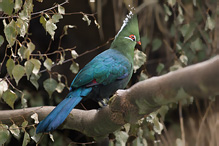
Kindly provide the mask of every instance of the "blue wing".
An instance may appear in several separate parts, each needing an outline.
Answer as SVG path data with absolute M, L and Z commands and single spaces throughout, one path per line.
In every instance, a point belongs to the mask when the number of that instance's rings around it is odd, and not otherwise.
M 118 79 L 122 79 L 128 77 L 132 71 L 132 65 L 127 58 L 118 51 L 113 49 L 108 49 L 110 50 L 105 51 L 97 56 L 86 65 L 78 74 L 73 81 L 71 85 L 71 89 L 72 89 L 87 85 L 92 85 L 101 84 L 106 85 L 111 83 Z M 92 81 L 96 81 L 94 82 L 92 84 Z

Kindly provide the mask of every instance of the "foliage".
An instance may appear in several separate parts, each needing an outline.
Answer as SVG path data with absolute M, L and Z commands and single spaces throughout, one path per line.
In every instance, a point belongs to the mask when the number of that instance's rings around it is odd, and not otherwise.
M 41 73 L 46 72 L 51 76 L 50 78 L 44 80 L 43 85 L 45 89 L 51 97 L 55 90 L 60 93 L 63 91 L 64 87 L 68 87 L 67 82 L 62 83 L 61 79 L 63 76 L 57 73 L 56 73 L 58 77 L 56 79 L 52 78 L 54 73 L 51 71 L 54 66 L 58 64 L 62 64 L 65 60 L 65 56 L 66 52 L 71 52 L 73 58 L 69 60 L 72 61 L 71 70 L 76 74 L 79 69 L 79 65 L 73 61 L 79 56 L 76 51 L 72 49 L 67 49 L 62 52 L 63 48 L 59 45 L 59 50 L 51 53 L 43 54 L 36 50 L 35 46 L 30 37 L 28 30 L 33 16 L 38 14 L 33 12 L 34 5 L 32 0 L 25 0 L 23 4 L 22 0 L 10 1 L 5 0 L 0 3 L 0 6 L 3 11 L 8 17 L 2 18 L 4 26 L 4 37 L 0 35 L 0 45 L 7 44 L 5 48 L 5 54 L 10 49 L 10 54 L 4 57 L 1 63 L 1 68 L 6 62 L 6 66 L 8 74 L 3 78 L 0 79 L 0 96 L 13 110 L 16 100 L 21 99 L 22 107 L 27 107 L 26 91 L 19 90 L 19 83 L 22 78 L 26 76 L 29 81 L 38 89 L 39 85 L 38 79 L 39 80 L 41 76 Z M 43 11 L 36 17 L 40 17 L 39 21 L 47 32 L 48 32 L 52 39 L 54 39 L 55 31 L 57 28 L 57 24 L 63 17 L 65 10 L 62 6 L 57 4 L 53 9 L 58 8 L 58 12 L 54 11 L 53 13 L 49 13 L 49 11 Z M 0 140 L 1 138 L 0 144 L 4 144 L 10 137 L 9 130 L 15 138 L 20 139 L 21 133 L 20 128 L 15 123 L 9 127 L 3 124 L 1 125 Z M 26 130 L 30 128 L 29 127 L 28 123 L 25 119 L 21 126 L 23 133 L 24 131 L 23 146 L 27 145 L 31 140 L 31 139 L 38 143 L 39 136 L 35 135 L 31 137 L 29 132 Z M 60 41 L 64 35 L 67 35 L 68 28 L 75 28 L 71 25 L 66 25 L 64 28 L 64 34 L 60 37 Z M 54 54 L 59 54 L 61 58 L 55 61 L 48 57 Z M 36 113 L 30 117 L 34 119 L 35 124 L 39 123 L 38 119 L 38 115 Z M 15 79 L 16 85 L 14 85 L 13 80 Z M 34 128 L 34 125 L 30 126 Z M 63 3 L 64 5 L 67 1 Z M 82 14 L 85 16 L 87 14 Z M 52 138 L 52 134 L 50 137 Z
M 18 107 L 18 102 L 22 108 L 29 106 L 28 102 L 41 101 L 42 97 L 37 93 L 33 99 L 31 94 L 21 86 L 22 79 L 26 78 L 36 89 L 37 91 L 45 89 L 51 99 L 55 98 L 56 91 L 60 93 L 69 86 L 67 81 L 67 77 L 53 70 L 55 66 L 70 62 L 68 69 L 75 75 L 79 70 L 79 64 L 74 60 L 83 55 L 78 55 L 75 49 L 77 47 L 69 48 L 63 48 L 61 43 L 64 36 L 68 35 L 68 29 L 78 28 L 75 25 L 65 24 L 62 33 L 59 37 L 59 45 L 56 51 L 48 53 L 48 51 L 40 52 L 31 39 L 30 26 L 32 20 L 37 17 L 39 18 L 39 23 L 45 30 L 54 42 L 57 29 L 60 29 L 59 24 L 66 15 L 65 8 L 62 6 L 68 2 L 66 1 L 61 4 L 57 4 L 50 9 L 34 12 L 34 5 L 32 0 L 1 0 L 0 7 L 6 17 L 1 17 L 4 27 L 2 31 L 4 35 L 0 35 L 0 45 L 5 51 L 4 59 L 1 59 L 0 70 L 7 69 L 7 74 L 0 78 L 0 98 L 13 109 Z M 161 75 L 165 73 L 179 69 L 194 63 L 199 62 L 214 56 L 215 50 L 213 33 L 214 34 L 216 22 L 216 7 L 214 10 L 214 5 L 216 5 L 216 0 L 212 0 L 208 5 L 197 0 L 183 2 L 172 0 L 168 0 L 155 4 L 157 9 L 150 9 L 147 7 L 139 11 L 139 20 L 140 26 L 154 26 L 156 23 L 156 28 L 140 27 L 142 46 L 142 51 L 136 50 L 135 53 L 134 71 L 138 81 L 146 79 L 154 75 Z M 130 141 L 130 137 L 134 136 L 136 138 L 130 142 L 134 145 L 145 145 L 151 142 L 155 143 L 160 141 L 156 138 L 164 132 L 165 126 L 163 123 L 165 116 L 171 108 L 176 107 L 177 104 L 163 106 L 155 112 L 140 120 L 135 124 L 126 124 L 119 130 L 114 133 L 116 145 L 124 145 Z M 7 144 L 12 136 L 19 140 L 22 139 L 22 145 L 27 145 L 33 141 L 38 144 L 41 134 L 35 135 L 35 124 L 39 123 L 37 114 L 34 114 L 30 117 L 34 120 L 30 124 L 25 118 L 21 126 L 14 123 L 11 125 L 0 124 L 0 145 Z M 90 28 L 93 22 L 101 34 L 102 25 L 98 24 L 94 14 L 86 14 L 82 12 L 71 13 L 82 15 L 81 19 Z M 59 134 L 55 133 L 48 136 L 52 141 L 61 141 Z M 181 145 L 184 141 L 179 138 L 175 140 L 176 145 Z M 184 90 L 180 90 L 178 96 L 187 96 Z M 193 102 L 192 97 L 188 100 L 180 101 L 186 104 Z M 119 14 L 119 11 L 124 9 L 114 8 L 115 14 Z M 154 70 L 145 70 L 152 63 Z M 144 3 L 143 1 L 142 4 L 136 7 L 138 11 Z M 151 13 L 152 17 L 144 14 Z M 123 1 L 127 7 L 127 1 Z M 39 3 L 44 1 L 38 0 Z M 57 56 L 56 60 L 53 56 Z M 70 55 L 72 57 L 67 59 Z

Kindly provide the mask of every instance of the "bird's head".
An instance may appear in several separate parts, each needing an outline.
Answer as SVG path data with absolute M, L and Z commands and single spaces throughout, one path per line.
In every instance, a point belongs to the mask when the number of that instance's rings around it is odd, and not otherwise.
M 111 46 L 113 47 L 124 48 L 122 49 L 128 48 L 126 49 L 131 48 L 129 49 L 134 50 L 135 45 L 137 44 L 141 45 L 139 31 L 138 24 L 137 15 L 134 15 L 131 10 L 130 12 L 126 17 L 121 28 L 115 37 L 115 38 Z

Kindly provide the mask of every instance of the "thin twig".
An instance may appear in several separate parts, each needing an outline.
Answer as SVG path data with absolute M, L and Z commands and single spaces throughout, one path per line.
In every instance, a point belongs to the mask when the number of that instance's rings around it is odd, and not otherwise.
M 61 51 L 57 50 L 59 51 L 55 51 L 50 53 L 38 54 L 30 54 L 30 56 L 48 56 L 53 55 L 58 53 L 63 52 L 63 50 Z M 65 52 L 74 50 L 76 47 L 75 45 L 73 48 L 68 48 L 64 50 Z
M 89 142 L 82 143 L 76 142 L 71 142 L 67 145 L 72 145 L 70 144 L 76 145 L 74 144 L 79 145 L 88 145 L 89 143 L 89 145 L 97 143 L 95 142 L 97 141 L 93 141 Z
M 8 79 L 9 78 L 5 78 L 12 88 L 16 90 L 20 93 L 23 94 L 23 92 L 15 87 Z
M 185 136 L 184 125 L 182 111 L 182 106 L 180 101 L 179 103 L 179 111 L 180 121 L 181 135 L 183 143 L 183 146 L 185 146 Z
M 209 105 L 201 121 L 201 122 L 198 132 L 196 142 L 196 146 L 199 146 L 201 144 L 199 142 L 201 141 L 199 139 L 201 138 L 200 134 L 201 136 L 201 132 L 204 125 L 206 119 L 211 108 L 213 102 L 211 101 L 209 104 Z
M 115 38 L 110 38 L 107 42 L 102 45 L 95 48 L 91 50 L 87 51 L 86 51 L 83 53 L 79 55 L 78 55 L 77 59 L 78 58 L 87 54 L 93 52 L 102 47 L 106 45 L 112 40 Z M 73 60 L 73 58 L 70 58 L 66 60 L 61 63 L 64 64 Z M 43 69 L 45 70 L 41 70 L 40 73 L 44 72 L 48 69 Z M 52 68 L 58 65 L 59 64 L 55 64 L 51 66 L 53 67 Z
M 164 128 L 164 132 L 166 136 L 167 142 L 169 146 L 172 146 L 171 139 L 167 129 L 162 118 L 160 118 L 160 120 Z

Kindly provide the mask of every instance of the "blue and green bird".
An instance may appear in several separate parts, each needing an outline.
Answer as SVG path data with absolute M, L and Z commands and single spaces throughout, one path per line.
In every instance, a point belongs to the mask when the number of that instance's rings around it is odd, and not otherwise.
M 137 44 L 141 44 L 140 40 L 138 24 L 137 16 L 132 14 L 132 12 L 130 12 L 125 19 L 122 26 L 111 45 L 109 49 L 105 51 L 98 55 L 94 58 L 83 68 L 79 72 L 72 82 L 70 87 L 70 91 L 66 98 L 43 120 L 39 124 L 36 129 L 36 133 L 49 132 L 55 130 L 58 126 L 62 124 L 69 114 L 74 107 L 82 100 L 90 98 L 98 102 L 105 98 L 109 98 L 113 94 L 117 91 L 116 90 L 125 88 L 129 81 L 132 75 L 133 71 L 133 67 L 134 49 Z

